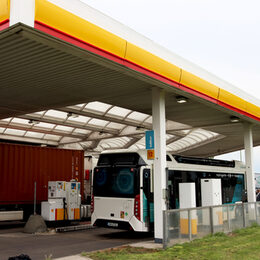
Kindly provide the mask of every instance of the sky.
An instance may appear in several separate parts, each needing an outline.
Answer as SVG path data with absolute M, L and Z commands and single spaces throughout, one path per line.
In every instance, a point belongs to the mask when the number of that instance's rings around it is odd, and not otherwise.
M 260 8 L 260 0 L 254 0 L 154 0 L 80 0 L 140 33 L 173 52 L 194 63 L 252 95 L 256 98 L 260 100 L 260 18 L 259 12 Z M 254 172 L 260 172 L 260 146 L 254 149 Z M 217 157 L 223 159 L 240 160 L 240 152 L 237 152 Z M 244 160 L 244 152 L 242 152 L 242 160 Z

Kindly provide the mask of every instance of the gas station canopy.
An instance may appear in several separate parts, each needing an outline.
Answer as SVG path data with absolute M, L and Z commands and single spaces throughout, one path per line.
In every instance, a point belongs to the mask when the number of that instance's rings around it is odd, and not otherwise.
M 144 148 L 144 131 L 152 128 L 152 88 L 162 88 L 166 94 L 166 113 L 167 149 L 173 153 L 191 156 L 200 156 L 207 157 L 244 148 L 243 122 L 252 123 L 254 145 L 260 145 L 260 102 L 242 91 L 191 63 L 161 47 L 130 29 L 99 12 L 78 0 L 25 0 L 22 5 L 20 0 L 0 0 L 0 62 L 1 66 L 0 77 L 0 138 L 71 148 L 78 148 L 93 152 L 99 152 L 105 149 L 130 148 L 137 149 Z

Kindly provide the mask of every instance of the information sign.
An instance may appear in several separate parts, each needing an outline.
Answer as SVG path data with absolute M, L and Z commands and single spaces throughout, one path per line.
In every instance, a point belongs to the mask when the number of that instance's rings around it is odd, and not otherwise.
M 148 131 L 145 132 L 146 145 L 146 149 L 149 150 L 154 149 L 154 131 L 152 130 Z

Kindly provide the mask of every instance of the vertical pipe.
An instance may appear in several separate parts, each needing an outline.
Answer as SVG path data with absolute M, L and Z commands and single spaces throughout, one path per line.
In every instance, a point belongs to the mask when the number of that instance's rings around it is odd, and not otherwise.
M 169 230 L 168 223 L 168 214 L 169 214 L 166 210 L 164 211 L 163 212 L 163 247 L 164 249 L 167 248 L 168 240 L 168 234 Z
M 188 227 L 189 239 L 191 242 L 192 238 L 192 233 L 191 218 L 191 210 L 188 210 Z
M 37 187 L 37 183 L 35 180 L 34 185 L 34 215 L 36 215 L 36 195 Z
M 255 214 L 256 224 L 258 224 L 257 215 L 258 215 L 257 212 L 257 202 L 254 203 L 255 209 Z
M 213 207 L 209 207 L 209 211 L 210 215 L 209 213 L 210 219 L 210 226 L 211 234 L 214 234 L 214 229 L 213 214 Z
M 229 205 L 227 205 L 227 217 L 228 229 L 228 233 L 230 230 L 230 218 Z
M 246 226 L 246 222 L 245 211 L 245 206 L 244 208 L 245 203 L 242 203 L 242 209 L 243 223 L 243 228 L 247 227 Z

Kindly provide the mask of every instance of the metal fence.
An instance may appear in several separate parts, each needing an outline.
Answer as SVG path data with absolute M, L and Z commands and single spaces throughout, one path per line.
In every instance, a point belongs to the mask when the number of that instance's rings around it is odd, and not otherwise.
M 260 202 L 255 202 L 253 203 L 241 203 L 220 205 L 216 206 L 192 208 L 186 209 L 167 210 L 163 212 L 164 216 L 164 224 L 163 243 L 164 247 L 167 247 L 177 243 L 181 243 L 190 241 L 194 239 L 201 238 L 207 235 L 219 232 L 224 232 L 226 233 L 238 229 L 251 226 L 253 224 L 260 224 Z

